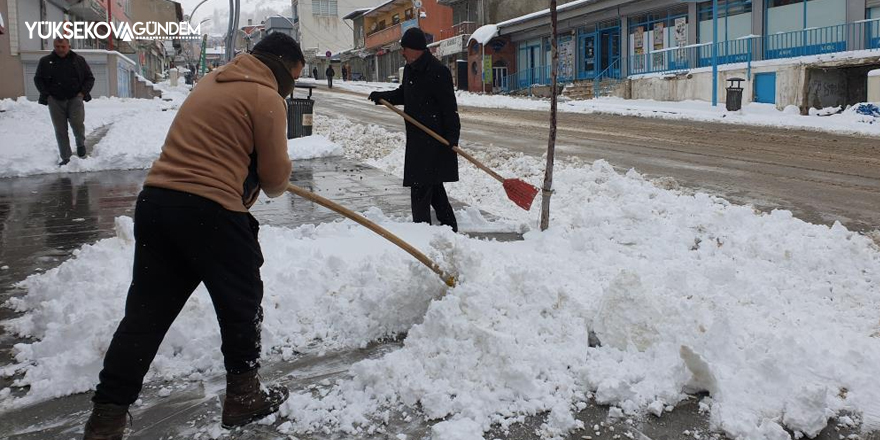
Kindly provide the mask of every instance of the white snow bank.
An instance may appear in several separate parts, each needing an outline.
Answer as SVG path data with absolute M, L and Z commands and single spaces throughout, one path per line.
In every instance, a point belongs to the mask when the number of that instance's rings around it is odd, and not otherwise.
M 488 25 L 484 25 L 477 29 L 470 37 L 469 42 L 472 40 L 476 41 L 480 44 L 484 45 L 488 43 L 491 39 L 497 37 L 499 32 L 498 26 L 494 24 L 490 24 Z
M 0 178 L 52 173 L 86 172 L 107 170 L 148 169 L 159 156 L 167 133 L 180 105 L 188 94 L 188 86 L 172 87 L 165 81 L 157 85 L 163 92 L 164 99 L 147 100 L 122 98 L 98 98 L 86 104 L 86 116 L 85 121 L 87 135 L 100 127 L 109 128 L 106 134 L 94 147 L 90 155 L 84 159 L 73 156 L 70 163 L 62 167 L 58 167 L 59 157 L 53 127 L 46 107 L 22 98 L 0 100 L 0 133 L 4 134 L 0 142 Z M 339 154 L 341 149 L 318 137 L 308 140 L 294 141 L 288 146 L 292 159 L 308 159 Z M 71 130 L 69 136 L 72 147 L 75 151 L 75 141 Z
M 754 439 L 779 438 L 785 427 L 812 436 L 828 417 L 844 410 L 866 415 L 862 420 L 876 430 L 880 383 L 873 374 L 880 356 L 880 252 L 870 240 L 837 224 L 828 227 L 804 223 L 783 210 L 764 215 L 705 194 L 688 195 L 658 188 L 634 171 L 621 175 L 603 160 L 591 164 L 561 160 L 556 167 L 551 230 L 527 232 L 523 243 L 477 242 L 443 228 L 394 222 L 373 211 L 369 215 L 458 273 L 459 285 L 440 298 L 445 289 L 435 275 L 380 238 L 348 221 L 290 229 L 264 228 L 261 237 L 267 262 L 262 271 L 266 290 L 263 355 L 273 359 L 289 357 L 294 351 L 359 346 L 382 336 L 410 329 L 403 348 L 378 360 L 359 362 L 350 371 L 350 378 L 317 391 L 296 390 L 281 410 L 286 432 L 382 432 L 387 407 L 419 405 L 425 418 L 446 420 L 432 432 L 439 438 L 477 438 L 493 423 L 510 424 L 523 415 L 550 412 L 542 433 L 550 437 L 578 426 L 571 412 L 589 397 L 631 413 L 674 405 L 688 392 L 707 390 L 712 425 L 734 437 Z M 94 382 L 102 354 L 121 311 L 131 263 L 130 225 L 122 224 L 120 237 L 88 246 L 58 268 L 25 280 L 26 296 L 10 303 L 25 315 L 10 322 L 9 330 L 38 337 L 39 343 L 16 345 L 16 365 L 32 388 L 25 399 L 2 401 L 5 407 L 90 388 Z M 198 291 L 174 326 L 150 372 L 152 378 L 194 377 L 222 369 L 216 325 L 205 291 Z M 396 173 L 402 160 L 403 138 L 380 129 L 318 117 L 318 133 Z M 489 211 L 513 204 L 468 165 L 462 165 L 462 182 L 450 185 L 450 195 L 462 195 Z M 536 183 L 543 168 L 542 160 L 490 150 L 475 153 L 505 175 L 516 175 Z M 497 210 L 506 218 L 534 225 L 536 214 L 514 208 Z M 590 348 L 588 331 L 595 331 L 604 346 Z
M 293 160 L 298 160 L 309 159 L 333 156 L 340 156 L 344 153 L 342 147 L 332 142 L 322 135 L 313 135 L 311 136 L 288 140 L 288 155 Z

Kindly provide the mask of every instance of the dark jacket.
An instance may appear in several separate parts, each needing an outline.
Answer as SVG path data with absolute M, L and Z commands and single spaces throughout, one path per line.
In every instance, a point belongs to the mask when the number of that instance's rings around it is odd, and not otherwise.
M 331 77 L 331 78 L 335 76 L 335 71 L 332 67 L 328 67 L 325 72 L 325 74 L 327 77 Z
M 422 57 L 405 67 L 401 84 L 395 91 L 376 93 L 382 98 L 395 105 L 404 105 L 406 113 L 444 138 L 453 146 L 458 146 L 461 128 L 451 71 L 427 51 Z M 407 137 L 403 186 L 434 184 L 458 181 L 458 156 L 451 148 L 442 144 L 419 128 L 407 122 L 406 127 Z
M 85 59 L 71 50 L 65 58 L 59 57 L 54 51 L 40 59 L 34 79 L 35 84 L 40 94 L 38 102 L 44 105 L 48 104 L 48 95 L 60 99 L 69 99 L 83 92 L 85 103 L 91 100 L 90 92 L 94 85 L 95 79 L 89 66 Z M 69 65 L 64 63 L 72 63 L 76 77 L 68 77 L 64 72 L 68 70 Z

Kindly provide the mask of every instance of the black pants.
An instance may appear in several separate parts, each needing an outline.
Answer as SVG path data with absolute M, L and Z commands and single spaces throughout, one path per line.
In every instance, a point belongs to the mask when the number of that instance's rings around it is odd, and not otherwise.
M 145 375 L 167 331 L 196 287 L 203 282 L 210 294 L 220 326 L 225 369 L 231 373 L 243 373 L 259 367 L 263 287 L 259 272 L 264 259 L 257 239 L 259 224 L 249 213 L 229 211 L 213 201 L 191 194 L 163 189 L 146 187 L 138 197 L 134 221 L 135 247 L 133 276 L 125 306 L 125 314 L 114 335 L 104 361 L 104 365 L 93 401 L 98 403 L 131 404 L 137 399 Z
M 327 79 L 328 83 L 328 88 L 332 88 L 333 86 L 333 79 L 332 77 L 328 77 Z
M 443 183 L 428 185 L 413 185 L 411 188 L 411 204 L 413 221 L 417 223 L 431 223 L 430 209 L 433 207 L 437 218 L 441 225 L 449 226 L 456 232 L 458 231 L 456 218 L 443 185 Z

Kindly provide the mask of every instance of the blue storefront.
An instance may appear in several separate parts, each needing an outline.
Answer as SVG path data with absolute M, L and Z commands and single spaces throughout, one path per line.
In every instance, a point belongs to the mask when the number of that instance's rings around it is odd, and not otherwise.
M 713 1 L 692 2 L 655 0 L 631 1 L 622 6 L 617 2 L 613 10 L 602 6 L 602 0 L 579 6 L 581 16 L 572 19 L 573 8 L 562 14 L 559 41 L 559 78 L 562 83 L 583 80 L 600 80 L 655 73 L 680 72 L 711 66 L 714 50 L 719 64 L 748 63 L 752 61 L 798 57 L 838 52 L 880 49 L 880 0 L 717 0 L 717 43 L 714 38 Z M 550 82 L 550 41 L 546 16 L 534 15 L 527 20 L 500 25 L 502 35 L 510 35 L 517 46 L 517 69 L 510 84 L 515 90 Z M 517 33 L 529 34 L 529 38 L 517 38 Z M 505 26 L 513 27 L 508 34 Z

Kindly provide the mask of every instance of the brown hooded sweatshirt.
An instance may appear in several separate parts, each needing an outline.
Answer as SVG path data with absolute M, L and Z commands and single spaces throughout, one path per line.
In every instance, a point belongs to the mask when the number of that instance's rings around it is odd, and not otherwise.
M 169 130 L 160 157 L 154 162 L 144 185 L 192 193 L 214 201 L 231 211 L 246 212 L 258 198 L 260 186 L 269 197 L 279 197 L 286 189 L 291 171 L 291 163 L 287 150 L 287 117 L 285 101 L 278 93 L 278 85 L 270 69 L 250 54 L 242 54 L 202 79 L 183 103 Z M 256 158 L 255 167 L 251 160 L 254 153 Z

